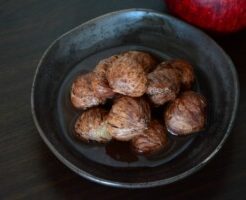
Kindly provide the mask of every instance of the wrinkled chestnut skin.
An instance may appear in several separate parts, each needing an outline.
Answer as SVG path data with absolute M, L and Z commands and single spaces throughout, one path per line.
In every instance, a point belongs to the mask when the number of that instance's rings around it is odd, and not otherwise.
M 205 98 L 199 94 L 195 92 L 191 91 L 186 91 L 179 97 L 169 105 L 165 113 L 164 114 L 165 123 L 167 128 L 172 134 L 177 135 L 186 135 L 201 131 L 205 128 L 206 122 L 206 110 L 207 104 Z
M 162 151 L 167 145 L 168 141 L 167 136 L 167 132 L 163 125 L 162 125 L 156 120 L 152 120 L 154 121 L 151 121 L 147 129 L 143 131 L 143 133 L 133 138 L 131 141 L 132 148 L 134 152 L 138 154 L 151 155 L 156 154 Z
M 94 71 L 95 73 L 92 80 L 92 86 L 94 91 L 97 96 L 104 98 L 112 98 L 114 95 L 114 93 L 110 87 L 107 80 L 106 75 L 107 71 L 112 65 L 119 57 L 123 57 L 137 63 L 142 66 L 143 70 L 146 72 L 148 72 L 154 68 L 157 64 L 157 60 L 151 55 L 147 53 L 138 51 L 127 51 L 129 52 L 125 52 L 118 55 L 114 55 L 108 58 L 101 60 L 96 67 Z
M 133 97 L 137 97 L 142 96 L 145 92 L 147 88 L 147 79 L 146 74 L 143 68 L 139 63 L 134 60 L 129 58 L 126 56 L 120 56 L 118 59 L 113 62 L 111 67 L 107 70 L 107 72 L 106 76 L 109 83 L 109 85 L 113 90 L 115 92 L 125 95 Z
M 179 75 L 181 79 L 181 83 L 182 89 L 186 90 L 191 89 L 192 85 L 193 84 L 195 80 L 195 76 L 193 68 L 191 64 L 185 60 L 181 59 L 173 59 L 166 62 L 169 64 L 178 71 Z
M 118 55 L 114 55 L 112 56 L 107 58 L 100 61 L 96 66 L 94 70 L 94 72 L 99 73 L 105 75 L 108 69 L 109 68 L 111 67 L 113 62 L 117 60 L 119 56 Z
M 114 96 L 115 94 L 111 88 L 109 87 L 108 82 L 105 76 L 101 74 L 93 72 L 92 71 L 93 75 L 91 81 L 92 88 L 95 95 L 104 101 L 109 98 L 115 97 Z
M 146 93 L 149 97 L 151 102 L 155 105 L 162 105 L 169 101 L 174 100 L 179 92 L 180 90 L 180 86 L 181 80 L 179 75 L 177 71 L 167 63 L 166 62 L 162 62 L 162 63 L 158 65 L 156 69 L 152 72 L 148 74 L 148 85 Z
M 112 136 L 114 139 L 122 141 L 129 141 L 135 136 L 143 132 L 143 130 L 147 128 L 149 121 L 150 121 L 151 113 L 149 105 L 144 99 L 140 98 L 133 98 L 125 96 L 116 99 L 108 115 L 107 120 L 107 127 L 108 131 Z
M 153 70 L 158 63 L 157 59 L 150 54 L 145 52 L 137 51 L 130 51 L 120 54 L 120 56 L 123 56 L 128 58 L 134 60 L 141 65 L 146 73 L 148 73 Z
M 97 96 L 103 99 L 112 98 L 114 95 L 115 94 L 112 89 L 109 85 L 108 81 L 106 77 L 107 70 L 112 66 L 112 64 L 118 57 L 119 56 L 115 55 L 108 58 L 101 60 L 97 65 L 94 70 L 92 78 L 92 87 L 95 94 Z
M 86 142 L 91 141 L 95 141 L 101 143 L 105 143 L 111 140 L 111 135 L 107 132 L 106 127 L 105 118 L 106 120 L 107 113 L 104 109 L 97 107 L 86 110 L 82 114 L 77 120 L 75 124 L 75 136 L 79 139 Z
M 79 109 L 85 109 L 104 103 L 105 99 L 100 98 L 96 96 L 92 88 L 91 81 L 92 83 L 92 78 L 93 74 L 91 73 L 87 73 L 89 74 L 83 74 L 78 76 L 74 81 L 72 85 L 71 90 L 70 96 L 73 106 Z

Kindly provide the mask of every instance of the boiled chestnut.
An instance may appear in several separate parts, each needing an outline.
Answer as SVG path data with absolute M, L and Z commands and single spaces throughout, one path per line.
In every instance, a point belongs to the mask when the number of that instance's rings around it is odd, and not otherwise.
M 120 56 L 127 57 L 129 59 L 134 60 L 141 65 L 145 72 L 148 73 L 153 70 L 158 63 L 157 59 L 153 56 L 150 54 L 146 52 L 138 51 L 130 51 L 120 54 Z
M 104 103 L 105 99 L 99 98 L 99 97 L 95 95 L 94 90 L 93 92 L 91 81 L 92 83 L 92 78 L 93 74 L 91 73 L 87 73 L 89 74 L 83 74 L 78 76 L 74 81 L 71 88 L 71 92 L 70 95 L 71 101 L 74 107 L 81 109 L 85 109 Z
M 148 74 L 148 85 L 146 93 L 149 97 L 151 102 L 156 105 L 162 105 L 169 101 L 174 100 L 179 92 L 180 90 L 180 86 L 181 80 L 177 70 L 172 67 L 167 63 L 166 62 L 162 62 L 162 63 L 158 65 L 156 69 L 152 72 Z
M 107 70 L 111 67 L 113 62 L 119 57 L 117 56 L 111 56 L 111 57 L 101 60 L 97 65 L 94 70 L 92 78 L 92 87 L 95 94 L 97 96 L 103 99 L 112 98 L 114 95 L 115 94 L 112 89 L 109 85 L 108 81 L 106 77 Z
M 105 120 L 107 115 L 107 111 L 101 108 L 97 107 L 86 110 L 86 111 L 83 112 L 81 116 L 78 118 L 75 124 L 75 136 L 79 139 L 83 141 L 95 141 L 101 143 L 105 143 L 111 140 L 111 135 L 107 132 Z
M 186 135 L 201 131 L 205 128 L 206 122 L 206 110 L 207 104 L 205 98 L 199 94 L 195 92 L 191 91 L 186 91 L 188 92 L 185 92 L 171 103 L 164 114 L 165 123 L 167 128 L 172 134 L 177 135 Z
M 129 141 L 135 136 L 142 133 L 144 129 L 146 129 L 150 120 L 150 114 L 151 116 L 150 108 L 147 102 L 142 98 L 133 98 L 125 96 L 122 96 L 115 100 L 115 101 L 108 115 L 107 120 L 107 129 L 114 139 L 122 141 Z
M 188 61 L 181 59 L 173 59 L 166 62 L 171 65 L 173 68 L 177 70 L 179 75 L 181 79 L 181 83 L 182 89 L 189 90 L 187 89 L 191 89 L 192 85 L 193 84 L 195 80 L 195 76 L 194 71 L 192 66 Z
M 113 90 L 115 92 L 133 97 L 137 97 L 142 96 L 145 92 L 147 88 L 147 77 L 143 67 L 136 60 L 132 59 L 127 56 L 120 56 L 112 65 L 108 70 L 106 76 L 109 83 L 109 85 Z
M 108 69 L 109 68 L 111 67 L 113 62 L 118 59 L 119 56 L 118 55 L 114 55 L 112 56 L 111 56 L 100 61 L 96 66 L 94 70 L 94 72 L 99 73 L 105 75 Z
M 167 145 L 167 140 L 168 142 L 167 136 L 167 132 L 163 125 L 158 122 L 157 120 L 152 120 L 154 121 L 151 121 L 147 129 L 143 131 L 143 133 L 139 135 L 138 135 L 131 140 L 131 143 L 133 151 L 138 154 L 151 155 L 161 152 Z

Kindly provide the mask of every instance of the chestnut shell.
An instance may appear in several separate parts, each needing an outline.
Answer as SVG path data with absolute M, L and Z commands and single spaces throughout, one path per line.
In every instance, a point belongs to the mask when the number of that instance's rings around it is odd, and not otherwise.
M 96 106 L 100 104 L 104 103 L 105 99 L 100 98 L 96 96 L 93 90 L 91 82 L 92 82 L 92 78 L 93 74 L 91 73 L 87 73 L 89 74 L 82 74 L 77 77 L 74 81 L 72 85 L 71 90 L 70 96 L 71 100 L 73 106 L 79 109 L 86 109 L 90 107 Z
M 114 139 L 122 141 L 129 141 L 135 136 L 142 133 L 143 130 L 147 128 L 149 122 L 151 117 L 151 113 L 149 105 L 143 98 L 133 98 L 125 96 L 116 99 L 108 115 L 107 120 L 107 127 L 108 131 L 112 136 Z
M 167 135 L 167 131 L 164 127 L 164 126 L 160 124 L 157 120 L 152 120 L 154 121 L 151 121 L 147 129 L 143 131 L 143 133 L 135 137 L 131 140 L 131 145 L 134 152 L 138 154 L 151 155 L 159 153 L 167 146 L 168 140 Z
M 115 94 L 112 89 L 109 85 L 108 81 L 106 77 L 107 70 L 112 66 L 112 63 L 119 57 L 116 55 L 114 55 L 110 57 L 102 60 L 98 63 L 94 70 L 92 78 L 92 87 L 95 94 L 97 96 L 104 100 L 105 100 L 108 98 L 112 98 L 114 95 Z
M 146 93 L 148 95 L 151 102 L 156 105 L 162 105 L 169 101 L 174 100 L 179 92 L 180 90 L 180 86 L 181 80 L 179 75 L 177 71 L 167 63 L 165 62 L 161 62 L 154 71 L 148 74 L 148 85 Z
M 150 54 L 146 52 L 138 51 L 130 51 L 126 52 L 119 55 L 122 56 L 127 57 L 127 58 L 135 61 L 140 64 L 146 73 L 148 73 L 154 69 L 158 63 L 157 59 L 153 56 Z
M 105 143 L 111 140 L 111 135 L 107 132 L 106 125 L 105 121 L 107 116 L 107 111 L 99 107 L 94 107 L 83 112 L 82 114 L 77 120 L 74 127 L 75 131 L 75 136 L 79 139 L 83 141 L 95 141 L 101 143 Z
M 114 61 L 112 65 L 107 71 L 107 72 L 106 76 L 109 83 L 109 85 L 113 90 L 115 92 L 125 95 L 133 97 L 137 97 L 142 96 L 145 92 L 147 88 L 147 77 L 145 72 L 142 66 L 137 61 L 126 56 L 121 56 L 116 60 Z
M 111 56 L 100 61 L 99 62 L 96 66 L 94 70 L 94 72 L 105 75 L 108 69 L 109 68 L 111 67 L 113 62 L 119 57 L 118 55 L 115 55 Z
M 164 116 L 165 122 L 167 128 L 172 134 L 177 135 L 186 135 L 201 131 L 205 128 L 206 122 L 206 112 L 207 104 L 205 98 L 199 94 L 195 92 L 191 91 L 186 91 L 179 97 L 172 102 L 167 108 L 166 112 L 164 112 Z
M 91 79 L 91 83 L 94 94 L 103 101 L 106 101 L 106 99 L 111 98 L 113 98 L 115 94 L 112 89 L 111 89 L 105 76 L 105 75 L 98 73 L 93 72 L 92 71 L 93 75 Z
M 182 89 L 186 90 L 191 89 L 192 85 L 193 84 L 195 80 L 195 76 L 194 71 L 192 66 L 188 61 L 181 59 L 173 59 L 166 62 L 171 65 L 174 69 L 176 69 L 181 79 L 181 83 Z

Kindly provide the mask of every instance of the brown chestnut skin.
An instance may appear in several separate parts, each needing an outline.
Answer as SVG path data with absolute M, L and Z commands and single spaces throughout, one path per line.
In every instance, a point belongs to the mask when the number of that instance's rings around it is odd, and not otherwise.
M 192 85 L 193 84 L 195 80 L 195 76 L 194 71 L 192 66 L 188 61 L 181 59 L 174 59 L 167 61 L 168 65 L 169 63 L 173 68 L 177 70 L 181 79 L 181 85 L 182 89 L 187 90 L 191 89 Z
M 180 95 L 181 96 L 176 99 L 168 106 L 166 111 L 164 113 L 164 118 L 167 129 L 173 134 L 176 135 L 187 135 L 204 130 L 206 123 L 206 112 L 207 104 L 205 98 L 201 95 L 195 92 L 191 91 L 187 91 Z
M 143 130 L 147 128 L 149 122 L 151 117 L 151 113 L 149 105 L 143 98 L 134 98 L 126 96 L 124 96 L 117 99 L 116 99 L 108 115 L 107 120 L 107 127 L 108 131 L 112 136 L 114 139 L 122 141 L 128 141 L 130 140 L 137 135 L 142 133 Z
M 138 135 L 131 140 L 131 146 L 134 152 L 138 154 L 149 155 L 153 155 L 159 153 L 164 150 L 167 145 L 168 141 L 167 135 L 167 131 L 162 124 L 161 124 L 156 120 L 152 120 L 146 130 L 144 130 L 142 134 Z
M 115 93 L 113 91 L 110 87 L 106 78 L 106 74 L 107 70 L 118 57 L 116 56 L 112 56 L 110 57 L 100 61 L 95 68 L 93 72 L 86 74 L 78 76 L 73 83 L 71 91 L 71 101 L 74 106 L 75 107 L 81 109 L 86 109 L 97 105 L 102 104 L 108 99 L 106 98 L 111 98 L 113 97 Z
M 147 53 L 138 51 L 130 51 L 119 54 L 112 56 L 99 62 L 94 71 L 100 75 L 94 76 L 93 85 L 94 90 L 97 96 L 105 96 L 108 98 L 112 97 L 115 92 L 133 97 L 137 97 L 141 96 L 145 93 L 147 85 L 147 80 L 146 73 L 153 69 L 157 65 L 157 60 L 151 55 Z
M 95 141 L 101 143 L 105 143 L 110 141 L 112 137 L 111 136 L 107 131 L 106 126 L 106 122 L 105 122 L 107 115 L 107 111 L 99 107 L 95 107 L 87 110 L 83 112 L 81 116 L 76 121 L 74 129 L 75 129 L 75 136 L 79 139 L 86 142 L 91 141 Z
M 149 97 L 150 101 L 155 105 L 157 106 L 165 104 L 166 102 L 174 100 L 178 94 L 180 90 L 181 79 L 177 71 L 173 68 L 167 63 L 165 62 L 161 62 L 154 71 L 148 74 L 148 85 L 146 93 Z
M 123 56 L 128 58 L 134 60 L 141 65 L 146 73 L 148 73 L 154 69 L 158 63 L 157 59 L 155 57 L 148 53 L 140 51 L 130 51 L 120 54 L 120 56 Z
M 107 70 L 112 66 L 112 63 L 119 57 L 116 55 L 114 55 L 110 57 L 102 60 L 98 63 L 94 70 L 92 78 L 92 87 L 95 94 L 97 96 L 103 99 L 112 98 L 115 94 L 112 89 L 109 85 L 108 81 L 106 77 Z
M 132 59 L 127 57 L 128 56 L 120 56 L 112 65 L 108 70 L 106 76 L 110 86 L 113 90 L 114 92 L 133 97 L 137 97 L 142 96 L 145 92 L 147 88 L 147 77 L 145 72 L 143 68 L 139 63 Z
M 91 79 L 91 83 L 94 94 L 101 99 L 105 101 L 109 98 L 113 98 L 115 94 L 112 89 L 111 89 L 105 76 L 99 73 L 92 72 L 93 74 L 92 78 Z
M 104 103 L 105 99 L 100 98 L 96 96 L 92 88 L 91 81 L 92 83 L 92 78 L 93 74 L 91 73 L 87 73 L 89 74 L 82 74 L 77 77 L 74 81 L 72 85 L 71 90 L 70 96 L 71 100 L 73 106 L 79 109 L 85 109 Z
M 111 64 L 118 59 L 119 55 L 115 55 L 111 56 L 100 61 L 99 62 L 96 66 L 94 70 L 94 72 L 105 75 L 108 69 L 109 68 L 113 65 Z

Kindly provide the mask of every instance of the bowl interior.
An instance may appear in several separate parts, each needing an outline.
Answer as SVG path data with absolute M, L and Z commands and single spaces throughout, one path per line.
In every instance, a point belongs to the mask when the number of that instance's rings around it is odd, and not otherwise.
M 48 49 L 44 55 L 39 65 L 34 82 L 32 94 L 32 102 L 34 118 L 43 139 L 56 156 L 72 170 L 85 177 L 102 183 L 124 187 L 145 187 L 169 183 L 184 177 L 201 167 L 217 152 L 228 135 L 234 119 L 238 98 L 238 91 L 237 78 L 232 63 L 224 53 L 209 37 L 192 27 L 171 17 L 147 10 L 128 10 L 108 14 L 80 26 L 57 39 Z M 73 136 L 73 125 L 76 118 L 81 112 L 74 109 L 71 104 L 69 96 L 70 89 L 73 79 L 80 73 L 91 71 L 100 60 L 109 56 L 128 50 L 140 50 L 150 52 L 161 60 L 172 58 L 185 58 L 193 64 L 197 80 L 195 88 L 207 98 L 209 107 L 209 116 L 207 128 L 204 132 L 191 137 L 170 137 L 170 149 L 160 157 L 149 159 L 122 153 L 122 149 L 117 151 L 117 155 L 110 153 L 111 146 L 105 147 L 101 145 L 90 145 L 79 142 Z M 115 144 L 114 146 L 121 147 L 121 144 Z

